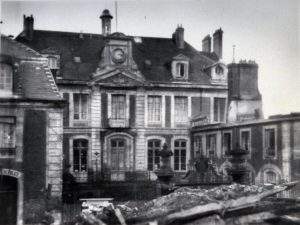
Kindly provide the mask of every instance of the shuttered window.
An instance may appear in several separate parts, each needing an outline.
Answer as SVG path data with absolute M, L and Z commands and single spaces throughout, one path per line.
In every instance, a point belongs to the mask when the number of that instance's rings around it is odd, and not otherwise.
M 14 149 L 15 147 L 15 118 L 13 117 L 0 117 L 0 157 L 3 156 L 7 156 L 14 155 L 15 153 Z
M 225 132 L 227 133 L 223 133 L 223 143 L 222 141 L 223 145 L 223 154 L 226 154 L 226 152 L 231 150 L 232 146 L 231 139 L 231 133 L 229 132 Z
M 264 130 L 264 144 L 265 156 L 272 157 L 276 157 L 276 140 L 275 136 L 276 132 L 275 133 L 275 128 L 268 128 Z
M 186 97 L 175 97 L 175 122 L 180 122 L 178 123 L 187 122 L 188 120 L 188 98 Z
M 206 139 L 207 143 L 206 142 L 207 149 L 207 155 L 210 156 L 215 156 L 216 152 L 216 135 L 214 134 L 210 135 L 207 135 L 207 141 Z
M 240 137 L 241 143 L 241 148 L 244 150 L 248 150 L 249 152 L 251 148 L 250 137 L 250 131 L 241 131 L 241 139 Z

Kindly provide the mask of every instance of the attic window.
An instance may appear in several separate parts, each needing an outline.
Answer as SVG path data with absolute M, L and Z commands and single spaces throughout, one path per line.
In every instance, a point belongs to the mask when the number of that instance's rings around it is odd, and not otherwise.
M 173 69 L 172 67 L 173 73 L 172 71 L 174 78 L 187 79 L 188 77 L 188 62 L 182 61 L 178 62 L 174 62 L 173 65 Z
M 50 56 L 48 58 L 48 65 L 50 69 L 58 69 L 58 59 L 56 57 Z
M 77 63 L 81 63 L 81 58 L 77 56 L 74 57 L 74 62 Z
M 224 73 L 224 69 L 220 66 L 217 66 L 215 69 L 216 74 L 221 75 Z
M 10 92 L 12 91 L 13 81 L 12 83 L 13 77 L 13 71 L 11 66 L 7 64 L 3 63 L 0 63 L 0 90 L 8 91 Z
M 176 68 L 176 72 L 177 76 L 182 77 L 186 76 L 185 75 L 185 64 L 181 63 L 177 63 Z

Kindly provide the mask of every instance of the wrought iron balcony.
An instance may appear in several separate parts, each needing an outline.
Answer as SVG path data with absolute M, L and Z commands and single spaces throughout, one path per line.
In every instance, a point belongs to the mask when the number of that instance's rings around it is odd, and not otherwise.
M 129 127 L 129 120 L 128 118 L 118 119 L 113 118 L 109 118 L 109 119 L 108 123 L 109 127 L 114 128 L 125 128 Z

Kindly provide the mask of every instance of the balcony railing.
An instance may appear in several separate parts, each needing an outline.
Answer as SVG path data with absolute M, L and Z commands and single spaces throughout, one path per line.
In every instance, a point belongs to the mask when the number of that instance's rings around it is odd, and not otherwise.
M 109 118 L 109 124 L 108 122 L 109 127 L 114 128 L 125 128 L 129 127 L 129 120 L 128 118 L 118 119 L 113 118 Z

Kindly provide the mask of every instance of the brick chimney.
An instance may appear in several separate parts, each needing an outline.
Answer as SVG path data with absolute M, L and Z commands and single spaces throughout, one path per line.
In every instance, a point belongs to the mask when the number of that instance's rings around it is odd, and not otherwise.
M 211 52 L 211 37 L 212 36 L 208 35 L 202 40 L 202 51 L 205 52 Z
M 100 18 L 102 21 L 102 34 L 103 36 L 107 36 L 110 35 L 111 31 L 111 20 L 113 17 L 110 13 L 108 9 L 104 9 L 106 10 L 103 10 L 102 15 L 101 14 Z
M 223 32 L 221 28 L 217 30 L 216 30 L 213 35 L 213 52 L 217 54 L 216 55 L 219 57 L 220 60 L 222 57 L 222 46 L 223 36 Z
M 23 31 L 26 39 L 31 40 L 33 39 L 34 31 L 34 20 L 33 15 L 27 17 L 26 15 L 23 15 Z
M 177 47 L 177 48 L 182 49 L 184 48 L 184 29 L 181 24 L 180 26 L 178 25 L 177 29 L 175 31 L 172 36 L 175 43 Z

